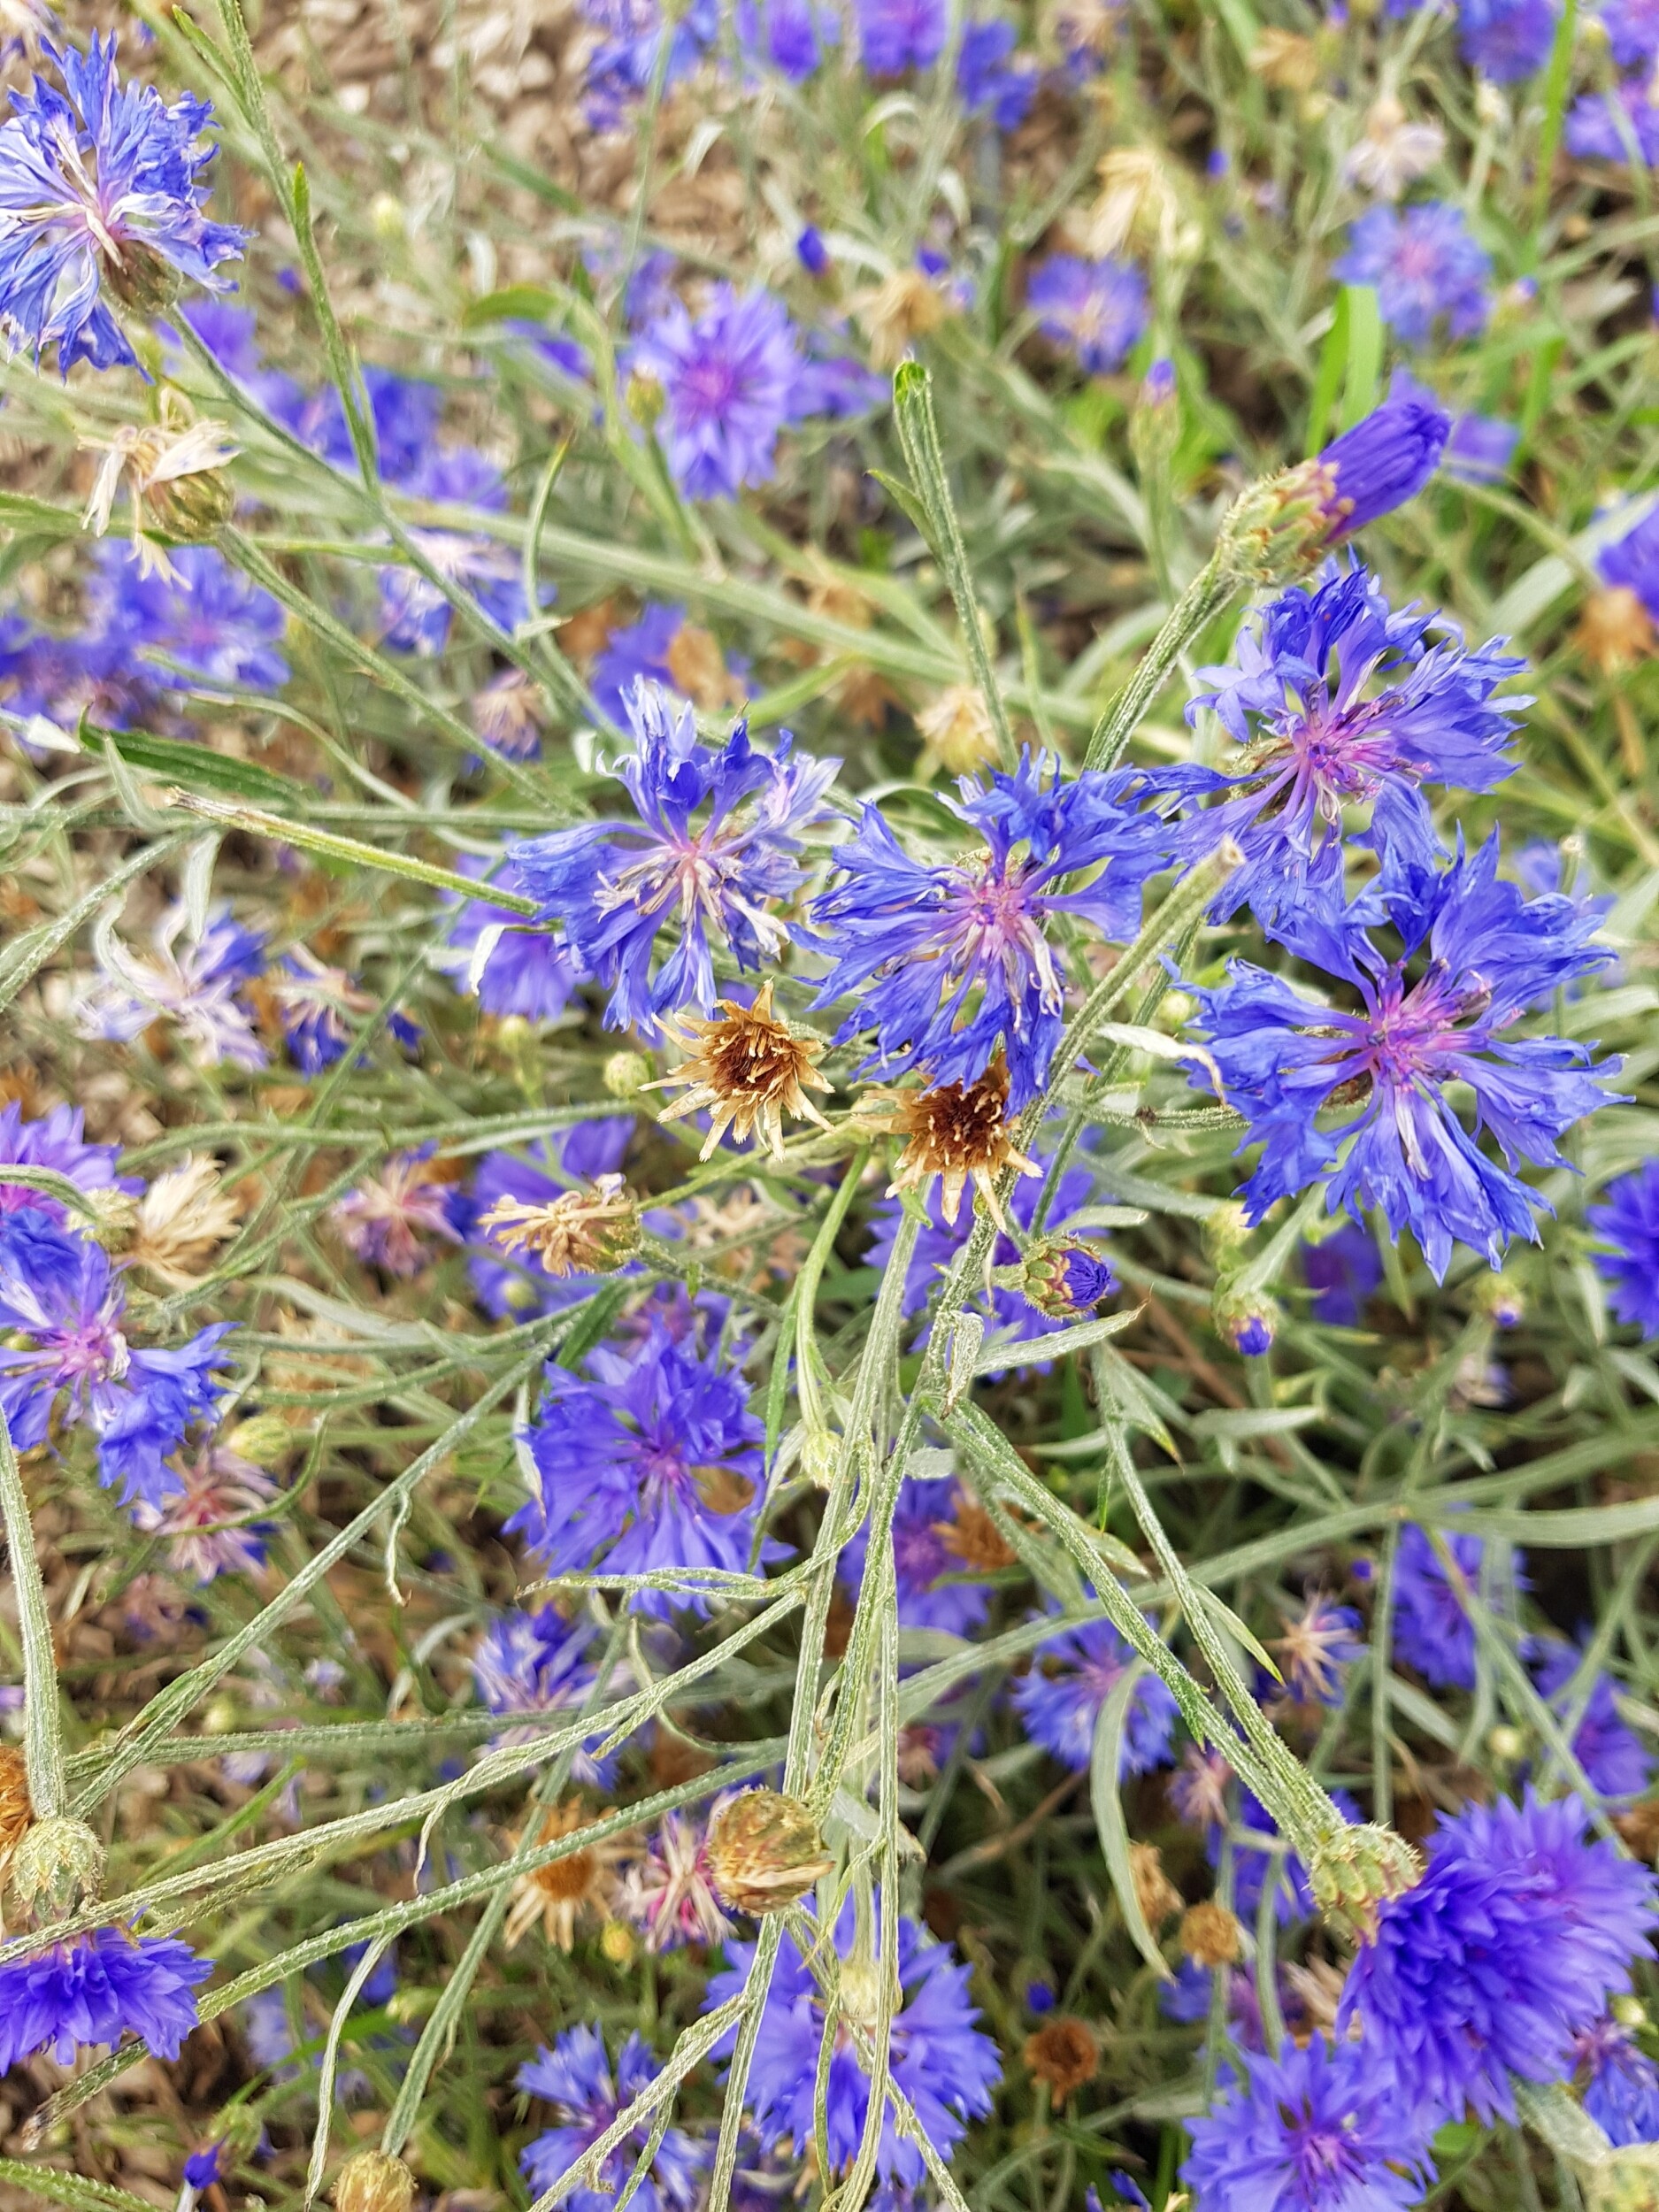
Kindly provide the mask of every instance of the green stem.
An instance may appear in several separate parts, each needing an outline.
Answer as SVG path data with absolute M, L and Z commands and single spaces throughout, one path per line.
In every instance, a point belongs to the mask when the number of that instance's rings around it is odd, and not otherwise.
M 1084 763 L 1086 770 L 1110 770 L 1118 764 L 1133 734 L 1154 703 L 1180 657 L 1235 596 L 1240 588 L 1236 580 L 1225 573 L 1214 556 L 1184 591 L 1116 699 L 1102 716 L 1089 739 Z
M 50 1617 L 35 1543 L 31 1515 L 4 1413 L 0 1412 L 0 1510 L 16 1594 L 24 1675 L 24 1749 L 31 1807 L 36 1820 L 58 1818 L 65 1812 L 67 1798 L 56 1668 Z

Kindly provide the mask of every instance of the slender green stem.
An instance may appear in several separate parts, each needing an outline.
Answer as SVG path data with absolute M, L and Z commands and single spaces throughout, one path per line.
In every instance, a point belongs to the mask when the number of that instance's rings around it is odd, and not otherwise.
M 0 1510 L 16 1595 L 24 1674 L 24 1746 L 30 1803 L 37 1821 L 63 1816 L 67 1798 L 57 1675 L 49 1610 L 37 1555 L 28 1503 L 7 1421 L 0 1411 Z
M 1240 586 L 1213 557 L 1186 588 L 1139 662 L 1125 686 L 1100 718 L 1089 738 L 1083 765 L 1089 770 L 1109 770 L 1118 764 L 1132 738 L 1182 656 L 1239 593 Z

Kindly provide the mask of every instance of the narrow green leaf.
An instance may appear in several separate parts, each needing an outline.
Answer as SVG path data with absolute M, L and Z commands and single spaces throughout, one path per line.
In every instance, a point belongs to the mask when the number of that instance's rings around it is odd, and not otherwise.
M 1136 1947 L 1160 1979 L 1173 1980 L 1173 1974 L 1145 1919 L 1133 1879 L 1129 1836 L 1119 1790 L 1122 1754 L 1133 1702 L 1149 1671 L 1143 1661 L 1135 1660 L 1125 1671 L 1109 1694 L 1098 1717 L 1093 1740 L 1090 1767 L 1091 1803 L 1102 1852 L 1126 1929 Z
M 1340 426 L 1345 431 L 1362 419 L 1378 403 L 1384 349 L 1384 329 L 1376 291 L 1371 286 L 1353 285 L 1343 288 L 1348 312 L 1348 337 Z
M 296 804 L 305 796 L 300 786 L 291 780 L 258 764 L 221 754 L 208 744 L 165 738 L 140 731 L 111 731 L 89 724 L 82 726 L 81 736 L 97 741 L 86 749 L 97 753 L 111 748 L 127 766 L 159 781 L 217 796 L 248 799 L 262 804 Z
M 1325 442 L 1325 432 L 1347 367 L 1349 338 L 1350 294 L 1353 288 L 1344 288 L 1338 296 L 1332 325 L 1323 346 L 1310 399 L 1305 451 L 1308 457 L 1316 457 Z

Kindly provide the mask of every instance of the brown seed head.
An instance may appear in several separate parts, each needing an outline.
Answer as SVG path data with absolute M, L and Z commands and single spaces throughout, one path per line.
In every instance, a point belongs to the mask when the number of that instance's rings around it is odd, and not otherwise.
M 337 2212 L 410 2212 L 417 2192 L 413 2175 L 401 2159 L 375 2149 L 359 2152 L 346 2162 L 334 2185 L 334 2201 Z
M 20 1748 L 11 1745 L 0 1746 L 0 1879 L 16 1848 L 33 1822 L 33 1809 L 28 1790 L 25 1756 Z
M 954 1504 L 954 1519 L 933 1525 L 945 1549 L 971 1571 L 984 1573 L 996 1572 L 1014 1564 L 1018 1556 L 990 1514 L 964 1491 L 957 1491 Z
M 675 687 L 708 712 L 735 703 L 741 694 L 726 666 L 718 644 L 711 633 L 697 625 L 683 622 L 666 650 L 665 662 Z
M 1249 71 L 1268 85 L 1298 94 L 1310 93 L 1319 81 L 1320 66 L 1318 53 L 1313 41 L 1302 35 L 1270 27 L 1259 34 L 1248 58 Z
M 856 303 L 857 315 L 868 335 L 870 357 L 874 367 L 894 369 L 902 359 L 913 341 L 935 330 L 952 310 L 949 299 L 924 272 L 914 268 L 897 270 Z
M 864 1111 L 871 1123 L 906 1140 L 888 1195 L 941 1179 L 943 1216 L 954 1226 L 964 1188 L 971 1180 L 1000 1227 L 1008 1230 L 995 1189 L 997 1177 L 1010 1164 L 1025 1174 L 1039 1174 L 1038 1165 L 1017 1149 L 1006 1110 L 1009 1084 L 1005 1063 L 1000 1053 L 982 1077 L 971 1085 L 946 1084 L 921 1092 L 872 1094 Z
M 1630 588 L 1622 586 L 1591 593 L 1586 600 L 1575 637 L 1578 647 L 1605 674 L 1619 673 L 1654 650 L 1655 626 L 1640 597 Z
M 1182 1897 L 1164 1872 L 1159 1847 L 1148 1842 L 1133 1842 L 1129 1847 L 1130 1871 L 1135 1894 L 1144 1920 L 1154 1930 L 1182 1909 Z
M 1659 1798 L 1652 1798 L 1637 1803 L 1626 1811 L 1614 1816 L 1614 1824 L 1621 1837 L 1635 1855 L 1651 1863 L 1659 1858 Z
M 1047 2085 L 1056 2103 L 1063 2102 L 1095 2077 L 1100 2062 L 1100 2047 L 1096 2035 L 1086 2022 L 1072 2016 L 1060 2016 L 1051 2018 L 1026 2039 L 1024 2054 L 1026 2066 L 1035 2079 Z
M 764 1788 L 744 1791 L 717 1810 L 710 1824 L 705 1852 L 707 1869 L 718 1896 L 730 1909 L 757 1916 L 785 1909 L 811 1890 L 820 1878 L 834 1870 L 811 1814 L 802 1801 Z
M 1178 1937 L 1182 1952 L 1200 1966 L 1212 1968 L 1235 1962 L 1241 1951 L 1241 1930 L 1233 1912 L 1213 1899 L 1189 1908 L 1182 1916 Z
M 826 1047 L 814 1032 L 796 1030 L 772 1014 L 772 984 L 769 979 L 749 1007 L 730 1000 L 720 1000 L 716 1018 L 682 1017 L 675 1030 L 688 1056 L 674 1073 L 647 1088 L 688 1085 L 683 1095 L 664 1110 L 660 1118 L 665 1122 L 706 1108 L 711 1110 L 710 1129 L 700 1156 L 709 1159 L 728 1130 L 743 1141 L 757 1131 L 775 1157 L 783 1156 L 782 1117 L 806 1118 L 826 1129 L 829 1125 L 806 1094 L 807 1088 L 827 1092 L 832 1087 L 815 1066 Z
M 547 1273 L 555 1277 L 615 1271 L 639 1249 L 641 1236 L 637 1203 L 618 1174 L 601 1176 L 588 1191 L 572 1191 L 544 1205 L 530 1205 L 511 1198 L 501 1198 L 481 1219 L 480 1226 L 508 1253 L 524 1250 L 535 1256 Z

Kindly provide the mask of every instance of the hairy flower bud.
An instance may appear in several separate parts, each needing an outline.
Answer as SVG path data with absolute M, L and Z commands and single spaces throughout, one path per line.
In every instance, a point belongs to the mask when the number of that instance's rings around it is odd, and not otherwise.
M 80 1821 L 59 1816 L 35 1823 L 17 1845 L 12 1859 L 10 1881 L 12 1895 L 19 1912 L 53 1920 L 66 1918 L 97 1896 L 104 1870 L 104 1848 L 91 1829 Z
M 219 468 L 207 468 L 178 477 L 152 479 L 145 489 L 145 496 L 156 522 L 166 534 L 187 542 L 208 541 L 231 519 L 236 497 L 230 478 Z
M 1212 1312 L 1218 1331 L 1235 1350 L 1248 1357 L 1260 1357 L 1269 1351 L 1276 1339 L 1279 1314 L 1275 1302 L 1263 1293 L 1241 1292 L 1224 1283 L 1217 1286 L 1212 1302 Z
M 226 1448 L 258 1467 L 270 1469 L 280 1463 L 295 1448 L 296 1431 L 280 1414 L 265 1411 L 237 1425 L 222 1440 Z
M 602 1071 L 602 1080 L 607 1094 L 619 1100 L 632 1099 L 647 1086 L 652 1076 L 652 1064 L 637 1051 L 623 1049 L 611 1054 L 606 1060 Z
M 1374 1927 L 1376 1908 L 1386 1900 L 1409 1893 L 1423 1878 L 1423 1862 L 1417 1851 L 1394 1831 L 1371 1824 L 1345 1824 L 1317 1847 L 1308 1860 L 1310 1886 L 1316 1901 L 1328 1918 L 1365 1939 Z
M 705 1853 L 709 1874 L 718 1895 L 729 1908 L 757 1917 L 784 1909 L 811 1890 L 820 1878 L 833 1870 L 834 1862 L 827 1856 L 816 1823 L 804 1802 L 764 1787 L 739 1793 L 717 1810 L 710 1824 Z
M 410 2212 L 417 2189 L 412 2173 L 401 2159 L 378 2150 L 365 2150 L 349 2159 L 334 2182 L 334 2200 L 337 2212 Z
M 1041 1237 L 1028 1246 L 1019 1286 L 1027 1302 L 1046 1316 L 1061 1321 L 1085 1318 L 1119 1286 L 1110 1263 L 1087 1243 L 1074 1236 Z

